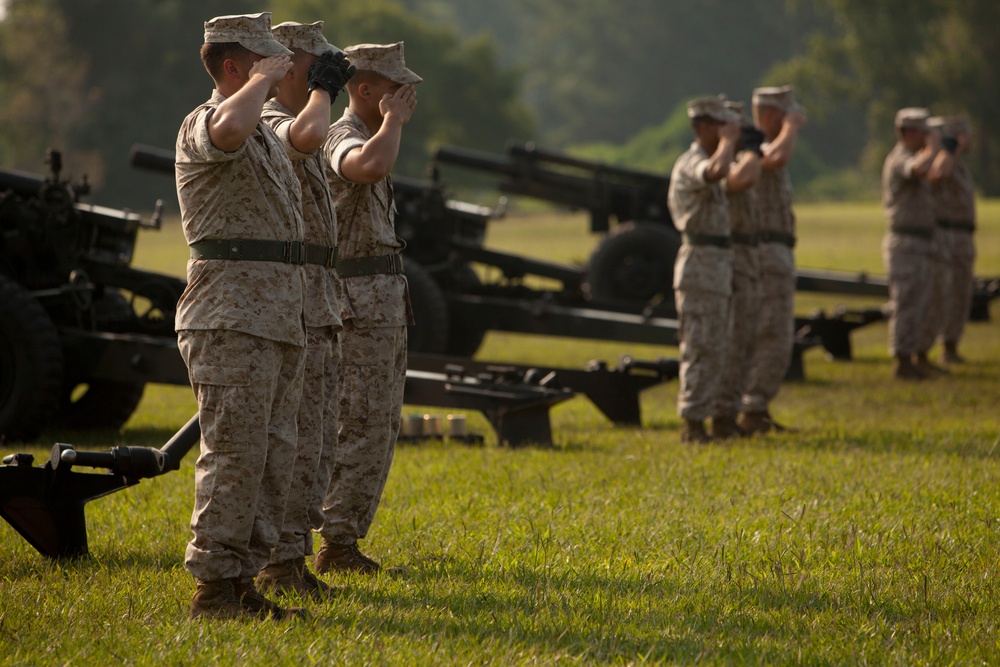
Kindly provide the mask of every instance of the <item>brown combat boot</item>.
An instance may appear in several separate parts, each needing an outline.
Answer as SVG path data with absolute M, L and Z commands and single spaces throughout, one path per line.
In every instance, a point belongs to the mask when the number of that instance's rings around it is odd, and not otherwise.
M 926 379 L 928 377 L 925 372 L 913 364 L 911 357 L 908 355 L 896 354 L 895 359 L 894 378 L 909 381 L 918 381 Z
M 680 442 L 686 444 L 701 444 L 710 442 L 712 439 L 706 431 L 704 425 L 703 420 L 687 419 L 683 419 L 680 432 Z
M 944 367 L 936 365 L 929 360 L 927 352 L 923 352 L 915 354 L 914 365 L 928 377 L 944 375 L 951 373 Z
M 297 592 L 301 597 L 321 600 L 346 590 L 344 586 L 332 587 L 318 579 L 308 568 L 303 557 L 299 557 L 274 564 L 270 564 L 261 570 L 256 579 L 256 587 L 261 591 L 278 595 L 285 595 Z
M 190 618 L 237 619 L 271 619 L 278 620 L 303 614 L 304 610 L 300 608 L 283 609 L 262 596 L 253 588 L 252 580 L 241 580 L 237 578 L 206 581 L 199 580 L 190 607 Z
M 330 542 L 324 537 L 320 549 L 315 557 L 314 563 L 317 573 L 324 574 L 331 572 L 355 572 L 363 574 L 374 574 L 379 572 L 381 568 L 380 564 L 361 553 L 356 541 L 346 544 L 338 544 Z
M 775 428 L 775 422 L 769 418 L 767 411 L 752 411 L 740 413 L 737 418 L 736 423 L 745 435 L 764 434 L 769 432 Z
M 740 437 L 745 435 L 744 431 L 739 427 L 734 417 L 728 416 L 717 416 L 712 418 L 711 427 L 711 437 L 717 440 L 722 440 Z
M 960 355 L 957 351 L 957 342 L 949 342 L 945 341 L 943 345 L 944 348 L 942 358 L 945 363 L 950 365 L 957 364 L 962 364 L 966 362 L 965 358 Z

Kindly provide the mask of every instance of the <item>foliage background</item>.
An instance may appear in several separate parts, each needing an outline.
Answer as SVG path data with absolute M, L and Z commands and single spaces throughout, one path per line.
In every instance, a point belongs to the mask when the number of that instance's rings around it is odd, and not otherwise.
M 507 139 L 530 140 L 549 147 L 631 167 L 665 172 L 690 139 L 682 108 L 691 97 L 722 92 L 747 101 L 754 86 L 793 82 L 811 114 L 792 168 L 799 199 L 853 199 L 876 195 L 880 163 L 893 140 L 892 115 L 900 106 L 927 106 L 937 113 L 967 112 L 978 133 L 973 165 L 983 195 L 1000 193 L 999 140 L 990 127 L 1000 113 L 1000 52 L 992 33 L 1000 22 L 1000 4 L 990 0 L 814 0 L 707 0 L 697 3 L 665 3 L 654 0 L 378 0 L 352 4 L 327 0 L 204 0 L 7 0 L 0 36 L 0 167 L 40 172 L 46 146 L 61 148 L 73 175 L 88 174 L 96 190 L 95 203 L 148 208 L 157 195 L 173 203 L 162 182 L 134 172 L 127 164 L 128 148 L 135 142 L 171 147 L 182 116 L 208 96 L 211 85 L 197 57 L 203 21 L 215 15 L 271 10 L 275 21 L 325 19 L 327 36 L 336 44 L 406 41 L 408 62 L 423 76 L 419 110 L 406 134 L 397 174 L 421 177 L 436 146 L 449 144 L 501 152 Z M 338 100 L 331 113 L 339 116 L 345 100 Z

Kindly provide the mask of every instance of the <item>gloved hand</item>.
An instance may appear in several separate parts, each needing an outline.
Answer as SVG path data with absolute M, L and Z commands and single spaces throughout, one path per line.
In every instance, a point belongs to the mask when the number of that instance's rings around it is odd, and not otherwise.
M 327 51 L 309 68 L 307 76 L 308 89 L 310 93 L 318 87 L 322 88 L 328 92 L 332 102 L 356 70 L 355 66 L 351 65 L 342 51 Z

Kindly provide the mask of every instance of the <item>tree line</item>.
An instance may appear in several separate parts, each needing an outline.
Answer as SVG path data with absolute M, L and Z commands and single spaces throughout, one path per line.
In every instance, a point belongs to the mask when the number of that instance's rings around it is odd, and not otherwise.
M 147 208 L 157 195 L 172 201 L 165 180 L 133 171 L 127 164 L 128 147 L 137 142 L 172 148 L 181 118 L 211 93 L 211 83 L 198 60 L 203 21 L 215 15 L 270 10 L 275 21 L 324 19 L 326 36 L 335 44 L 406 41 L 407 62 L 422 75 L 418 110 L 407 132 L 397 173 L 421 177 L 433 149 L 442 143 L 500 152 L 508 139 L 533 140 L 547 147 L 663 173 L 691 138 L 682 109 L 691 97 L 722 92 L 748 102 L 753 86 L 792 82 L 811 115 L 794 168 L 797 189 L 827 198 L 874 192 L 881 161 L 893 141 L 892 115 L 900 106 L 928 106 L 936 113 L 966 112 L 977 132 L 973 166 L 983 194 L 998 194 L 1000 177 L 994 156 L 1000 149 L 990 124 L 997 117 L 1000 53 L 990 30 L 1000 23 L 1000 4 L 992 0 L 817 0 L 704 0 L 698 3 L 665 3 L 655 0 L 379 0 L 347 4 L 334 0 L 202 0 L 9 0 L 0 31 L 0 167 L 40 172 L 45 148 L 64 150 L 69 172 L 90 175 L 98 203 Z M 346 100 L 338 98 L 331 115 L 340 115 Z

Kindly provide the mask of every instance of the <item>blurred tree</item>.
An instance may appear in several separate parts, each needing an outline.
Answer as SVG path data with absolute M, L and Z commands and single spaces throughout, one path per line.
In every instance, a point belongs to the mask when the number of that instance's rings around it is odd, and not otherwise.
M 868 135 L 861 161 L 864 169 L 876 173 L 894 141 L 893 114 L 903 106 L 927 106 L 936 114 L 965 113 L 977 131 L 972 163 L 982 192 L 987 195 L 1000 194 L 1000 136 L 991 128 L 1000 114 L 1000 46 L 995 33 L 1000 23 L 1000 4 L 993 0 L 885 0 L 876 3 L 865 0 L 825 0 L 821 3 L 829 12 L 838 30 L 833 34 L 813 34 L 806 51 L 772 73 L 777 78 L 794 80 L 809 98 L 824 104 L 846 99 L 865 111 Z
M 494 41 L 486 36 L 462 40 L 452 28 L 432 26 L 393 0 L 370 0 L 364 3 L 346 3 L 333 0 L 273 0 L 274 22 L 293 20 L 305 22 L 325 20 L 324 33 L 330 41 L 342 47 L 360 43 L 385 43 L 404 42 L 407 65 L 425 79 L 418 87 L 418 108 L 403 135 L 403 143 L 395 171 L 401 175 L 422 176 L 434 147 L 445 143 L 479 147 L 486 150 L 500 150 L 509 136 L 528 136 L 533 130 L 533 114 L 519 96 L 521 81 L 519 71 L 499 67 Z M 334 111 L 338 117 L 347 102 L 346 93 L 338 98 Z
M 46 171 L 43 162 L 46 150 L 50 147 L 66 151 L 66 173 L 77 170 L 99 175 L 101 163 L 98 153 L 86 150 L 75 141 L 96 98 L 96 92 L 88 84 L 89 59 L 67 43 L 68 27 L 54 0 L 10 0 L 7 5 L 7 15 L 0 25 L 0 129 L 0 164 L 8 168 L 40 173 Z M 47 48 L 39 49 L 38 44 L 45 44 Z

